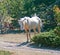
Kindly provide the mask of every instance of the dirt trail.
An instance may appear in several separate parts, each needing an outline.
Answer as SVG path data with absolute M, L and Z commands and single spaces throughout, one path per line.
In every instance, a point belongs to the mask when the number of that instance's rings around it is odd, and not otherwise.
M 8 34 L 0 35 L 0 50 L 3 50 L 12 52 L 12 55 L 60 55 L 60 51 L 53 50 L 45 49 L 40 49 L 34 48 L 30 46 L 31 47 L 27 46 L 31 43 L 26 43 L 26 36 L 23 32 L 23 35 L 22 33 L 20 34 Z M 32 35 L 33 37 L 33 34 Z

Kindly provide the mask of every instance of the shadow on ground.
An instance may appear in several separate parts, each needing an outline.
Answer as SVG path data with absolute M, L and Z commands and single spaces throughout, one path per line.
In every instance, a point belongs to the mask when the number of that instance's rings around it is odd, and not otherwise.
M 28 42 L 23 42 L 17 45 L 17 47 L 19 47 L 24 46 L 28 44 Z
M 24 31 L 18 30 L 8 30 L 4 32 L 1 32 L 0 34 L 14 34 L 26 32 L 23 30 Z
M 29 44 L 26 46 L 32 48 L 37 49 L 41 49 L 52 50 L 60 51 L 60 47 L 55 47 L 55 48 L 47 46 L 39 46 L 35 44 L 30 44 L 32 43 Z
M 40 47 L 35 44 L 28 42 L 23 42 L 17 45 L 16 46 L 16 47 L 20 47 L 24 46 L 35 49 L 35 50 L 38 49 L 42 49 L 49 50 L 60 51 L 60 48 L 59 47 L 55 48 L 51 47 L 43 46 Z

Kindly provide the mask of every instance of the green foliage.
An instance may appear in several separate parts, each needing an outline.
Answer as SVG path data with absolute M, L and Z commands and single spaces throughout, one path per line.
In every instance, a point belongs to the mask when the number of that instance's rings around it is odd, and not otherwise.
M 0 20 L 3 20 L 7 14 L 7 11 L 5 6 L 6 6 L 5 2 L 0 2 Z
M 53 9 L 49 8 L 51 9 L 47 9 L 50 5 L 54 3 L 56 0 L 13 0 L 15 1 L 11 0 L 3 0 L 3 2 L 0 2 L 1 6 L 0 4 L 1 12 L 1 13 L 6 14 L 7 14 L 13 18 L 17 20 L 21 18 L 22 17 L 27 16 L 31 16 L 35 13 L 41 18 L 45 20 L 44 23 L 44 27 L 45 25 L 44 29 L 49 30 L 51 29 L 49 28 L 54 28 L 56 25 L 55 26 L 56 22 L 54 18 L 54 14 L 53 11 L 50 11 Z M 13 20 L 12 22 L 14 26 L 15 24 L 18 25 L 17 23 L 14 24 Z M 60 17 L 60 16 L 59 15 L 59 17 Z
M 10 13 L 11 17 L 15 18 L 19 18 L 25 16 L 25 15 L 29 16 L 35 13 L 39 13 L 42 9 L 43 11 L 45 6 L 45 8 L 48 6 L 56 1 L 57 0 L 51 0 L 53 1 L 49 0 L 51 1 L 47 0 L 43 1 L 45 0 L 36 0 L 38 1 L 34 0 L 13 0 L 15 1 L 11 0 L 3 0 L 3 2 L 2 2 L 5 6 L 5 7 L 8 12 L 9 15 Z
M 11 55 L 9 51 L 0 51 L 0 55 Z
M 52 10 L 48 10 L 46 16 L 47 17 L 43 19 L 45 19 L 44 24 L 44 29 L 48 31 L 51 29 L 54 29 L 57 25 L 55 17 L 54 19 L 54 14 Z
M 23 0 L 22 1 L 20 0 L 13 0 L 15 1 L 11 0 L 7 0 L 8 5 L 7 5 L 6 9 L 7 7 L 8 13 L 8 15 L 9 13 L 11 17 L 16 18 L 20 18 L 21 17 L 21 13 L 23 9 L 23 3 L 24 5 Z
M 60 36 L 60 26 L 57 26 L 54 30 L 55 33 L 59 36 Z
M 53 8 L 54 13 L 54 17 L 56 20 L 57 24 L 60 23 L 60 12 L 59 5 L 55 5 Z
M 60 45 L 60 37 L 56 35 L 55 34 L 55 33 L 51 31 L 49 32 L 44 32 L 34 36 L 31 40 L 33 40 L 31 41 L 38 45 L 41 45 L 39 44 L 46 46 L 55 47 L 59 47 Z
M 19 26 L 18 21 L 16 20 L 12 20 L 12 25 L 13 23 L 14 28 L 18 28 Z

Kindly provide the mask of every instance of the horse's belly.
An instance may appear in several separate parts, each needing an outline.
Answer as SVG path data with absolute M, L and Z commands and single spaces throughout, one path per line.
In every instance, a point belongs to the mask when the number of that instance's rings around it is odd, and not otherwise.
M 35 26 L 37 28 L 38 27 L 38 23 L 34 22 L 33 21 L 30 25 L 29 23 L 29 26 L 32 30 Z

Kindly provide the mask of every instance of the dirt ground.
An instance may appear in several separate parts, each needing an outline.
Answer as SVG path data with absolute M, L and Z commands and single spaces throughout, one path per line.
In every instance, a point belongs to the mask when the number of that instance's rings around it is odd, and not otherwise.
M 0 37 L 0 50 L 10 51 L 11 53 L 11 55 L 60 55 L 60 51 L 53 50 L 43 49 L 39 49 L 31 47 L 26 46 L 30 43 L 27 44 L 26 41 L 26 34 L 25 33 L 21 33 L 19 34 L 1 34 Z M 31 36 L 33 36 L 33 33 L 31 33 Z

